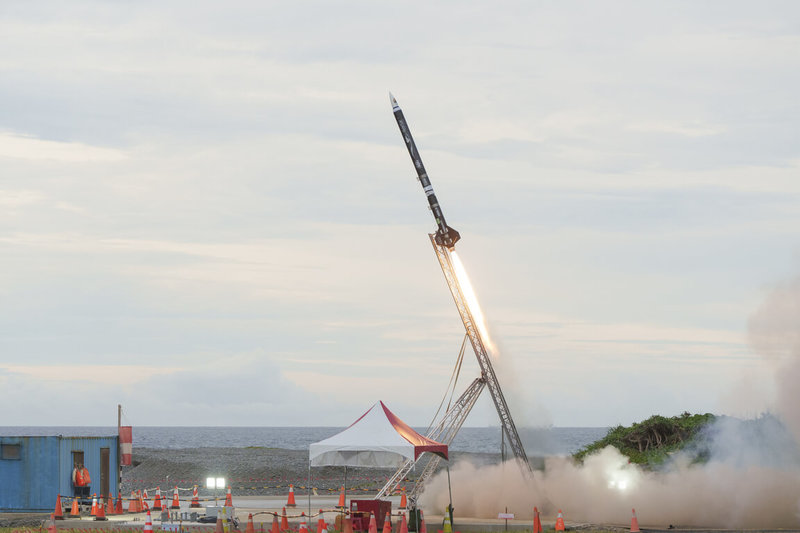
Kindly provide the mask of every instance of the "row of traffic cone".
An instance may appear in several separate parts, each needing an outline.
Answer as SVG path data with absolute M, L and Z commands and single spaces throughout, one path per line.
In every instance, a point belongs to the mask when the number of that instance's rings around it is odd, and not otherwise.
M 542 533 L 543 531 L 540 519 L 538 508 L 534 507 L 533 533 Z M 555 531 L 565 531 L 565 525 L 562 510 L 559 508 L 555 525 Z M 631 533 L 640 533 L 640 530 L 635 509 L 632 509 L 631 527 L 630 530 Z
M 273 522 L 269 533 L 282 533 L 290 530 L 285 507 L 283 507 L 279 523 L 277 512 L 273 517 Z M 320 509 L 317 525 L 317 533 L 328 533 L 329 528 L 322 515 L 324 511 Z M 298 533 L 309 533 L 304 511 L 300 518 L 300 524 L 298 529 Z M 392 533 L 392 526 L 389 513 L 387 513 L 385 517 L 382 533 Z M 371 512 L 368 533 L 377 533 L 377 523 L 374 513 Z M 408 524 L 405 514 L 401 514 L 401 521 L 398 533 L 408 533 Z M 353 533 L 351 518 L 344 518 L 343 523 L 343 533 Z M 254 528 L 252 514 L 249 514 L 245 533 L 254 533 Z M 224 522 L 218 517 L 216 533 L 224 533 Z M 421 519 L 419 533 L 427 533 L 424 517 L 423 518 L 420 510 Z
M 108 499 L 108 504 L 104 504 L 104 499 L 101 494 L 99 503 L 96 494 L 93 494 L 90 515 L 95 517 L 96 520 L 105 520 L 105 515 L 123 514 L 122 504 L 122 500 L 121 496 L 117 498 L 117 505 L 115 506 L 113 502 L 113 496 L 109 492 Z M 53 516 L 53 520 L 60 520 L 65 519 L 60 494 L 58 494 L 55 509 Z M 79 500 L 76 496 L 72 502 L 70 510 L 70 518 L 79 518 L 81 514 Z
M 166 497 L 162 498 L 160 491 L 160 487 L 156 487 L 156 493 L 153 505 L 153 510 L 161 511 L 167 509 Z M 173 496 L 171 504 L 168 508 L 172 509 L 180 509 L 179 489 L 176 485 L 173 490 Z M 191 508 L 200 508 L 201 506 L 199 501 L 198 488 L 196 484 L 193 489 L 192 499 L 190 505 Z M 231 489 L 229 485 L 227 490 L 225 506 L 233 506 L 232 501 Z M 146 494 L 145 490 L 145 499 L 147 499 Z
M 99 503 L 96 494 L 92 494 L 92 502 L 90 516 L 100 516 L 104 517 L 108 515 L 125 514 L 122 495 L 118 495 L 116 506 L 113 502 L 113 495 L 109 493 L 106 506 L 101 495 Z M 143 512 L 150 509 L 145 502 L 146 496 L 146 490 L 144 495 L 140 492 L 131 492 L 127 513 L 133 513 Z M 61 520 L 65 518 L 60 494 L 58 494 L 53 515 L 54 520 Z M 69 515 L 70 518 L 77 518 L 81 516 L 79 500 L 76 496 L 72 502 Z M 177 486 L 175 487 L 171 509 L 180 509 L 180 503 Z M 156 500 L 152 509 L 157 510 L 166 509 L 166 505 L 161 505 L 160 490 L 157 488 Z M 195 508 L 201 507 L 195 485 L 190 507 Z M 225 505 L 232 506 L 232 496 L 229 487 Z

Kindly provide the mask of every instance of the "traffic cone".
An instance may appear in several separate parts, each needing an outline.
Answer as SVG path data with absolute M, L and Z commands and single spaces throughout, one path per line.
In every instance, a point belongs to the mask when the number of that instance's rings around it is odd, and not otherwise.
M 145 501 L 149 499 L 149 497 L 146 489 L 144 489 L 142 495 L 142 499 Z M 142 505 L 142 509 L 144 509 L 144 505 Z
M 542 533 L 543 531 L 540 519 L 540 515 L 537 507 L 534 507 L 533 533 Z
M 227 507 L 233 507 L 231 489 L 228 485 L 227 490 L 225 505 Z
M 419 513 L 421 521 L 421 522 L 418 533 L 427 533 L 427 530 L 426 523 L 424 518 L 424 514 L 421 509 Z
M 450 519 L 450 513 L 449 504 L 447 508 L 446 507 L 443 523 L 443 527 L 442 532 L 445 533 L 452 533 L 452 527 Z
M 559 508 L 555 526 L 555 531 L 565 531 L 565 526 L 563 517 L 561 509 L 560 510 Z
M 317 527 L 317 533 L 322 533 L 323 529 L 326 529 L 325 523 L 323 515 L 323 511 L 321 508 L 319 511 Z
M 339 509 L 343 509 L 346 507 L 345 496 L 345 488 L 343 485 L 340 490 L 339 500 L 337 505 L 336 508 Z
M 252 513 L 251 512 L 248 516 L 248 522 L 246 528 L 245 533 L 255 533 Z
M 198 490 L 197 485 L 194 485 L 193 492 L 192 500 L 190 506 L 190 508 L 200 508 L 201 504 L 199 502 Z
M 79 502 L 77 497 L 73 498 L 72 503 L 70 515 L 71 518 L 79 518 L 80 516 L 80 507 Z
M 401 521 L 399 529 L 399 533 L 409 533 L 408 530 L 408 526 L 407 521 L 405 513 L 401 514 Z
M 162 503 L 161 498 L 160 487 L 156 487 L 156 493 L 152 509 L 155 511 L 161 511 L 162 509 Z M 145 500 L 147 499 L 145 495 Z M 146 495 L 146 490 L 145 493 Z
M 179 497 L 178 488 L 176 485 L 174 488 L 173 494 L 173 498 L 171 506 L 171 509 L 180 509 L 180 502 Z
M 217 515 L 215 533 L 224 533 L 223 528 L 223 524 L 222 519 L 221 512 L 218 512 Z
M 128 512 L 131 513 L 139 512 L 138 509 L 138 500 L 135 491 L 132 491 L 131 494 L 130 499 L 128 503 Z
M 390 515 L 388 512 L 385 514 L 385 518 L 383 526 L 382 533 L 392 533 L 392 525 L 390 519 Z
M 92 503 L 90 513 L 91 516 L 96 516 L 98 511 L 97 510 L 97 499 L 95 494 L 93 494 L 92 497 Z
M 146 521 L 143 529 L 143 533 L 151 533 L 153 532 L 153 528 L 151 515 L 149 509 L 147 512 Z
M 278 517 L 276 512 L 274 515 L 273 513 L 273 519 L 272 526 L 270 532 L 271 533 L 281 533 L 281 530 L 278 521 Z
M 48 533 L 57 533 L 57 528 L 55 524 L 56 517 L 53 515 L 56 513 L 52 513 L 50 517 L 50 520 L 48 526 Z M 63 515 L 62 518 L 63 520 Z
M 343 529 L 344 529 L 343 533 L 354 533 L 353 531 L 352 522 L 352 518 L 344 518 L 344 521 L 343 519 L 344 524 Z
M 299 528 L 298 533 L 308 533 L 308 530 L 306 522 L 306 518 L 304 512 L 301 512 L 301 520 Z
M 286 507 L 296 507 L 295 495 L 294 494 L 293 485 L 289 484 L 289 492 Z
M 60 494 L 58 494 L 53 515 L 53 520 L 62 520 L 64 519 L 62 506 Z
M 370 512 L 370 519 L 368 529 L 368 533 L 377 533 L 377 528 L 376 519 L 374 513 Z
M 101 494 L 97 509 L 97 511 L 94 520 L 97 521 L 103 521 L 107 520 L 105 513 L 105 505 L 103 496 Z
M 118 493 L 116 505 L 115 510 L 115 514 L 124 514 L 123 503 L 123 499 L 120 493 Z
M 399 509 L 404 510 L 407 508 L 407 499 L 406 490 L 404 486 L 401 490 L 401 497 L 400 502 Z
M 631 529 L 630 530 L 631 533 L 639 533 L 640 531 L 636 514 L 635 509 L 632 509 Z
M 108 500 L 107 507 L 105 511 L 105 516 L 113 515 L 115 514 L 115 510 L 113 502 L 113 497 L 112 493 L 108 493 Z
M 285 506 L 282 510 L 282 514 L 281 521 L 280 530 L 283 531 L 288 531 L 289 529 L 288 519 L 286 513 L 286 509 Z

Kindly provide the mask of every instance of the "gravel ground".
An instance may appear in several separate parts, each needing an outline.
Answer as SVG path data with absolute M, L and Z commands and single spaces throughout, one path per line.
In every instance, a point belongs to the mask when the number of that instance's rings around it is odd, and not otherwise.
M 197 483 L 200 496 L 212 496 L 213 492 L 204 488 L 206 476 L 223 476 L 234 493 L 244 495 L 278 495 L 287 493 L 289 484 L 293 484 L 298 491 L 304 489 L 308 483 L 308 452 L 304 450 L 291 450 L 272 448 L 251 447 L 247 448 L 134 449 L 133 466 L 122 468 L 122 493 L 127 494 L 134 490 L 161 487 L 162 493 L 176 486 L 183 489 L 190 489 Z M 347 468 L 347 490 L 377 491 L 396 470 L 390 469 Z M 344 480 L 344 469 L 340 467 L 316 467 L 311 470 L 311 486 L 321 493 L 325 491 L 338 491 Z M 477 464 L 499 463 L 499 455 L 451 452 L 451 463 L 466 457 Z

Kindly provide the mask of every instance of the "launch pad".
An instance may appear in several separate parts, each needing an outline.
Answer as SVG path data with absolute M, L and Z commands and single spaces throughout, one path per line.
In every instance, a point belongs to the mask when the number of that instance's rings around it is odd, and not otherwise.
M 488 388 L 499 417 L 503 434 L 520 466 L 527 475 L 533 472 L 526 454 L 492 364 L 484 325 L 475 316 L 480 310 L 471 308 L 478 305 L 464 270 L 455 268 L 454 258 L 460 264 L 453 248 L 462 236 L 445 222 L 444 216 L 402 111 L 395 98 L 390 93 L 390 99 L 396 120 L 437 224 L 437 232 L 428 235 L 465 329 L 465 334 L 476 356 L 481 373 L 437 421 L 435 416 L 426 436 L 449 446 L 452 442 L 484 388 Z M 393 494 L 399 485 L 419 462 L 428 460 L 408 496 L 413 507 L 426 482 L 435 472 L 440 460 L 436 455 L 428 458 L 423 455 L 415 461 L 407 460 L 393 475 L 374 498 L 379 499 Z M 465 346 L 463 344 L 456 367 L 460 369 Z

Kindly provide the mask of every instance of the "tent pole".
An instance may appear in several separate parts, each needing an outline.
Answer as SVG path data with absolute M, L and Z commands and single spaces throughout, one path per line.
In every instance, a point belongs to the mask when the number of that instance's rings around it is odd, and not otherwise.
M 448 485 L 449 497 L 449 504 L 448 508 L 446 512 L 449 516 L 450 521 L 452 526 L 453 519 L 452 512 L 453 508 L 452 501 L 452 491 L 451 486 L 450 467 L 448 463 L 447 468 Z
M 347 517 L 347 465 L 344 465 L 344 506 L 342 509 L 342 527 L 344 527 L 344 521 Z
M 310 518 L 311 514 L 311 496 L 312 490 L 310 482 L 311 464 L 310 459 L 309 461 L 308 471 L 307 482 L 308 504 L 308 515 Z

